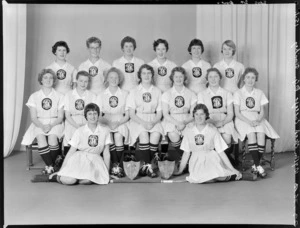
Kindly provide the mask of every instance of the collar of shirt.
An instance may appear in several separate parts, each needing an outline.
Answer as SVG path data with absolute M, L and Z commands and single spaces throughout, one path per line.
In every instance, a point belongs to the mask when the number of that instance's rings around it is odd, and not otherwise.
M 166 66 L 168 61 L 168 59 L 166 59 L 166 61 L 162 64 L 161 65 L 156 57 L 154 60 L 154 61 L 156 65 L 162 66 Z
M 195 135 L 203 133 L 201 134 L 203 134 L 206 129 L 208 125 L 207 123 L 204 128 L 203 128 L 200 132 L 196 126 L 196 124 L 194 124 L 193 129 L 193 130 L 195 134 Z
M 88 127 L 88 122 L 84 127 L 84 131 L 85 131 L 90 134 L 97 134 L 101 133 L 101 129 L 99 128 L 101 128 L 99 124 L 97 124 L 97 126 L 94 132 Z
M 172 93 L 174 93 L 180 95 L 184 95 L 186 88 L 184 85 L 182 89 L 179 93 L 175 88 L 175 86 L 173 86 L 172 89 Z
M 75 88 L 74 87 L 72 94 L 72 95 L 83 98 L 87 95 L 87 90 L 85 90 L 83 94 L 80 96 L 78 93 L 77 89 Z
M 247 94 L 251 96 L 254 96 L 255 94 L 256 89 L 254 87 L 253 90 L 249 93 L 245 87 L 245 84 L 242 88 L 243 93 Z
M 236 62 L 233 58 L 229 65 L 226 63 L 224 59 L 221 61 L 221 65 L 225 68 L 233 68 Z
M 48 97 L 52 96 L 55 92 L 54 88 L 52 88 L 50 93 L 47 95 L 46 96 L 41 88 L 40 93 L 43 98 L 44 97 Z
M 99 58 L 95 63 L 91 63 L 93 62 L 88 58 L 87 62 L 91 65 L 96 66 L 94 65 L 99 65 L 101 58 Z
M 113 96 L 122 95 L 122 91 L 121 90 L 119 86 L 115 94 L 113 95 L 109 89 L 109 86 L 106 90 L 105 88 L 104 94 L 111 96 Z
M 202 64 L 203 65 L 202 63 L 203 61 L 201 58 L 200 61 L 196 64 L 194 63 L 192 59 L 190 59 L 190 62 L 193 67 L 198 67 L 202 68 Z
M 134 63 L 135 62 L 135 58 L 134 55 L 130 61 L 128 61 L 123 55 L 121 58 L 121 62 L 126 63 Z
M 209 86 L 206 90 L 208 94 L 211 94 L 216 95 L 220 93 L 221 91 L 221 87 L 219 86 L 217 91 L 215 92 L 213 92 Z
M 63 66 L 60 66 L 55 60 L 54 63 L 55 64 L 57 68 L 61 69 L 65 69 L 67 65 L 67 61 L 65 62 Z
M 148 90 L 143 87 L 141 83 L 138 85 L 138 90 L 142 91 L 143 93 L 147 92 L 151 92 L 153 90 L 153 86 L 152 84 Z

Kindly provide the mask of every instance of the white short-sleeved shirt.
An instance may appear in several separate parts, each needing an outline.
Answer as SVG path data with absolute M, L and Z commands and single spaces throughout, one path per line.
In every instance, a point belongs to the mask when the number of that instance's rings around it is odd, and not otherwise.
M 137 73 L 140 67 L 140 66 L 144 64 L 144 62 L 143 60 L 136 57 L 133 57 L 129 62 L 123 55 L 122 57 L 113 61 L 112 66 L 117 68 L 123 72 L 124 76 L 124 80 L 121 86 L 120 87 L 128 92 L 138 85 L 138 82 Z
M 88 90 L 87 90 L 80 96 L 78 93 L 76 88 L 66 94 L 64 98 L 64 109 L 65 111 L 69 111 L 72 115 L 84 115 L 84 108 L 87 104 L 92 103 L 94 103 L 96 100 L 96 95 L 92 92 Z
M 161 91 L 156 87 L 152 85 L 151 86 L 148 90 L 143 87 L 140 83 L 136 88 L 131 91 L 130 92 L 127 98 L 126 106 L 126 110 L 127 109 L 131 108 L 135 110 L 139 113 L 154 113 L 162 110 L 161 105 Z
M 80 65 L 78 69 L 78 71 L 79 71 L 83 70 L 88 72 L 92 77 L 91 76 L 90 86 L 90 90 L 96 94 L 98 94 L 104 90 L 105 89 L 104 82 L 104 75 L 111 67 L 111 65 L 107 62 L 100 58 L 93 64 L 89 59 L 82 63 Z
M 206 105 L 209 111 L 209 113 L 226 113 L 227 111 L 227 106 L 228 106 L 233 103 L 233 98 L 232 94 L 228 91 L 220 87 L 218 89 L 215 94 L 209 87 L 207 89 L 199 93 L 197 97 L 197 103 L 199 104 L 201 103 Z
M 163 92 L 164 92 L 170 88 L 172 87 L 172 82 L 170 79 L 170 75 L 173 68 L 177 66 L 175 63 L 167 59 L 163 64 L 160 64 L 157 59 L 156 57 L 155 59 L 148 63 L 149 65 L 153 67 L 154 71 L 154 84 Z
M 196 65 L 191 59 L 190 59 L 181 66 L 186 70 L 188 78 L 188 83 L 187 87 L 191 90 L 197 94 L 201 91 L 205 90 L 206 88 L 206 82 L 207 84 L 206 76 L 207 70 L 212 67 L 211 66 L 210 63 L 207 62 L 201 59 Z
M 242 74 L 244 73 L 245 68 L 243 64 L 233 59 L 229 65 L 223 59 L 219 62 L 215 63 L 213 67 L 218 69 L 221 72 L 222 76 L 223 76 L 221 81 L 220 82 L 220 86 L 225 89 L 226 89 L 232 93 L 233 93 L 240 88 L 238 88 L 238 83 Z
M 252 92 L 250 94 L 246 89 L 244 85 L 243 87 L 235 92 L 233 98 L 234 96 L 234 104 L 239 105 L 240 107 L 240 111 L 258 112 L 261 110 L 261 106 L 262 106 L 268 103 L 268 100 L 263 91 L 259 89 L 253 88 Z
M 174 86 L 167 91 L 163 93 L 162 98 L 162 102 L 163 102 L 169 105 L 169 110 L 171 114 L 174 113 L 178 114 L 192 112 L 191 107 L 197 102 L 197 98 L 194 92 L 185 87 L 179 92 L 176 90 Z
M 112 94 L 109 89 L 108 87 L 106 90 L 101 93 L 97 96 L 96 103 L 99 107 L 101 112 L 111 114 L 123 114 L 125 111 L 126 100 L 128 95 L 128 92 L 119 88 L 115 94 Z
M 76 82 L 76 77 L 77 71 L 70 63 L 66 62 L 65 63 L 63 66 L 61 66 L 55 61 L 50 65 L 45 68 L 48 69 L 52 69 L 55 73 L 57 77 L 56 84 L 54 87 L 56 91 L 61 92 L 59 93 L 65 94 L 71 90 L 72 90 L 72 83 L 75 82 Z
M 29 107 L 34 107 L 37 111 L 37 117 L 40 118 L 45 118 L 45 119 L 58 117 L 58 112 L 62 107 L 63 109 L 63 101 L 64 95 L 58 92 L 54 89 L 53 88 L 50 94 L 46 96 L 42 90 L 42 89 L 30 95 L 28 102 L 25 104 Z
M 96 154 L 100 154 L 102 153 L 105 146 L 105 145 L 109 145 L 112 144 L 112 143 L 109 130 L 105 127 L 103 127 L 98 124 L 96 129 L 93 133 L 87 124 L 77 129 L 76 130 L 73 135 L 71 140 L 69 142 L 70 145 L 74 147 L 78 150 Z

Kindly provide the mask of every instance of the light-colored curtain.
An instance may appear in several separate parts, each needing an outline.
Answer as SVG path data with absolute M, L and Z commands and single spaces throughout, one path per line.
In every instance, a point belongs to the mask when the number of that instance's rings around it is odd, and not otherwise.
M 197 5 L 197 22 L 196 27 L 197 33 L 197 37 L 203 41 L 205 51 L 202 57 L 213 65 L 221 59 L 221 44 L 228 39 L 233 40 L 237 46 L 236 59 L 247 67 L 255 67 L 259 73 L 259 80 L 256 85 L 259 89 L 263 90 L 269 101 L 266 114 L 266 118 L 281 137 L 276 141 L 275 152 L 293 151 L 295 143 L 295 110 L 292 108 L 295 101 L 295 86 L 293 83 L 295 79 L 295 4 L 232 4 L 230 5 Z M 269 151 L 269 142 L 267 145 L 267 151 Z
M 25 62 L 26 40 L 26 4 L 8 4 L 4 1 L 2 2 L 3 8 L 3 52 L 4 50 L 3 67 L 4 71 L 3 78 L 4 100 L 3 104 L 4 106 L 3 110 L 4 114 L 4 157 L 9 156 L 13 149 L 17 139 L 20 127 L 22 113 L 25 72 Z

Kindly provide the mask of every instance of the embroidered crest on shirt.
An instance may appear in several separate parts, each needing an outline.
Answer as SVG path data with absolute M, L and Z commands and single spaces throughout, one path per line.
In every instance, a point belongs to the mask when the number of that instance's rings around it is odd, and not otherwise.
M 141 96 L 143 96 L 143 101 L 147 103 L 151 102 L 151 100 L 152 98 L 150 93 L 148 92 L 146 93 L 145 93 Z
M 211 98 L 212 104 L 213 109 L 217 109 L 223 107 L 223 100 L 221 96 L 215 96 Z
M 200 134 L 199 134 L 194 137 L 195 139 L 195 144 L 198 145 L 203 145 L 204 143 L 204 135 Z
M 49 98 L 44 98 L 41 103 L 42 107 L 44 110 L 48 110 L 51 109 L 52 105 L 52 100 Z
M 175 99 L 175 106 L 179 108 L 183 107 L 185 103 L 185 101 L 183 97 L 181 96 L 177 96 Z
M 134 63 L 125 63 L 125 71 L 126 73 L 130 73 L 134 72 Z
M 91 66 L 89 69 L 89 74 L 93 77 L 95 77 L 98 73 L 98 68 L 95 66 Z
M 158 75 L 163 76 L 165 76 L 167 73 L 167 68 L 163 66 L 162 66 L 158 68 Z
M 58 70 L 56 74 L 57 74 L 57 79 L 62 80 L 66 78 L 66 71 L 62 69 L 61 69 L 59 70 Z
M 231 78 L 234 77 L 234 69 L 230 68 L 227 68 L 225 71 L 225 75 L 227 78 Z
M 84 108 L 84 104 L 85 106 L 84 100 L 80 99 L 77 99 L 75 102 L 75 109 L 78 110 L 83 110 Z
M 249 96 L 246 100 L 246 106 L 251 109 L 254 108 L 255 104 L 255 102 L 254 98 L 250 97 Z
M 197 78 L 201 77 L 202 73 L 202 71 L 200 67 L 194 67 L 192 70 L 192 72 L 193 76 Z
M 88 145 L 92 147 L 96 147 L 98 144 L 98 136 L 96 135 L 90 135 L 88 139 Z
M 118 106 L 118 97 L 114 96 L 111 96 L 109 99 L 109 103 L 110 107 L 114 108 Z

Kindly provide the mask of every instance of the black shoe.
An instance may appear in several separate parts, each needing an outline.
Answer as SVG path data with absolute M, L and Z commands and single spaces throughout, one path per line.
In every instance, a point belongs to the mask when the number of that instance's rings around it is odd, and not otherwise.
M 145 163 L 143 163 L 139 171 L 139 175 L 142 176 L 146 176 L 147 175 L 147 171 L 148 167 Z
M 53 167 L 51 166 L 44 166 L 46 167 L 42 170 L 42 174 L 45 175 L 49 175 L 55 172 Z
M 124 170 L 119 166 L 119 163 L 114 163 L 110 173 L 111 175 L 116 176 L 119 178 L 121 178 L 125 176 Z
M 152 168 L 151 164 L 147 163 L 149 164 L 146 164 L 147 168 L 146 172 L 147 176 L 152 177 L 150 178 L 154 178 L 158 176 L 154 169 Z

